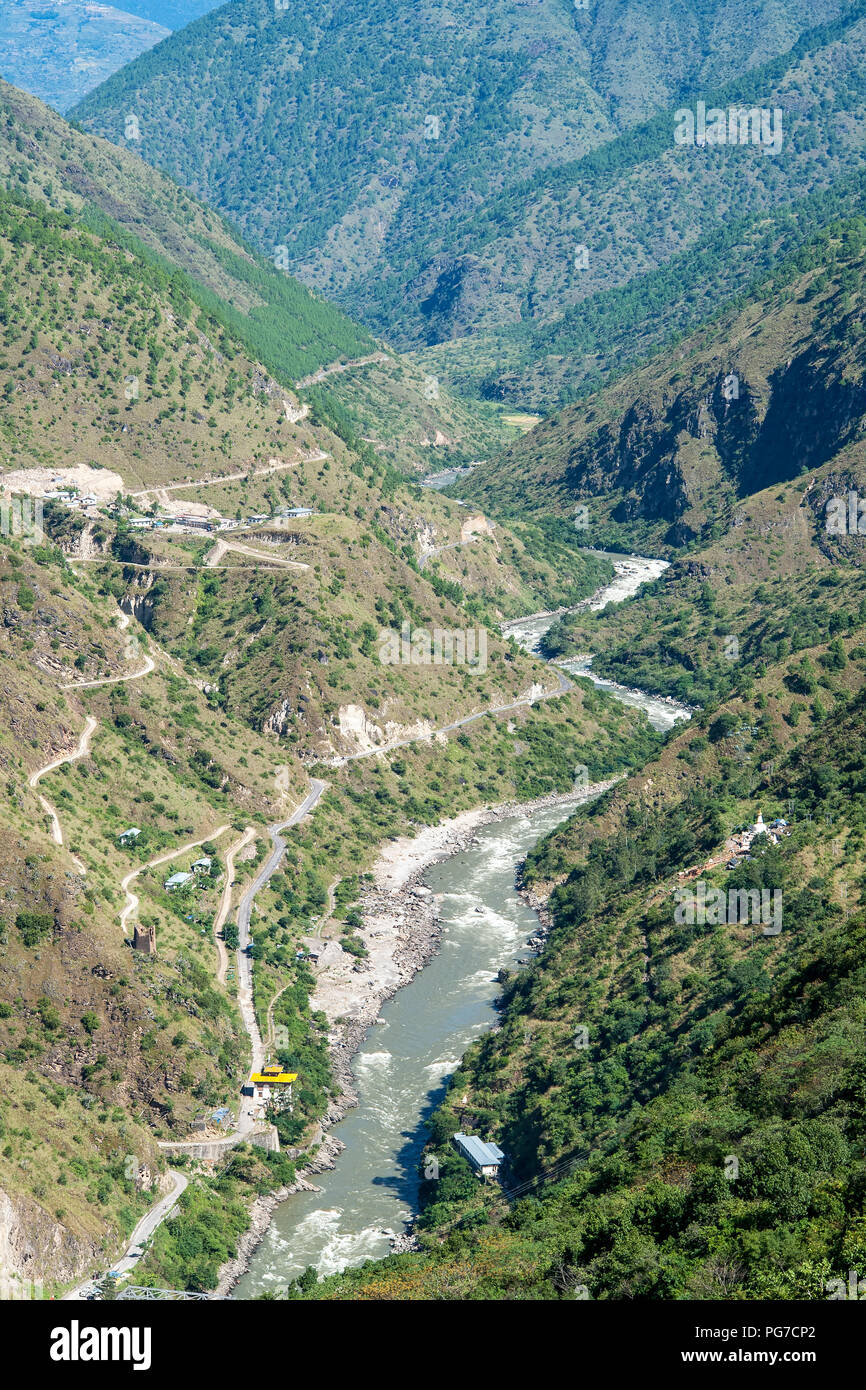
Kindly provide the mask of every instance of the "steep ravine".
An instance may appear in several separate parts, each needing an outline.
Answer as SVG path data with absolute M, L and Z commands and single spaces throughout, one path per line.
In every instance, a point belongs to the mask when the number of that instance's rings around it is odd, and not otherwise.
M 369 970 L 356 971 L 337 948 L 331 960 L 320 960 L 319 982 L 312 1003 L 328 1015 L 333 1059 L 342 1094 L 325 1123 L 331 1123 L 314 1187 L 296 1191 L 281 1204 L 262 1203 L 248 1248 L 263 1234 L 232 1294 L 241 1299 L 279 1288 L 312 1264 L 323 1274 L 382 1255 L 400 1243 L 417 1205 L 418 1161 L 424 1142 L 423 1123 L 470 1041 L 496 1023 L 497 970 L 516 967 L 534 949 L 527 942 L 538 933 L 538 916 L 515 888 L 516 869 L 531 847 L 604 787 L 595 787 L 577 796 L 552 798 L 539 806 L 472 812 L 409 840 L 384 847 L 374 870 L 375 888 L 366 896 L 363 935 L 370 952 Z M 663 561 L 616 555 L 614 581 L 588 603 L 595 609 L 626 599 L 666 567 Z M 610 692 L 628 704 L 642 705 L 657 728 L 666 729 L 689 712 L 617 687 Z M 555 614 L 537 614 L 507 626 L 516 639 L 531 651 Z M 240 1264 L 233 1261 L 223 1288 L 238 1276 Z

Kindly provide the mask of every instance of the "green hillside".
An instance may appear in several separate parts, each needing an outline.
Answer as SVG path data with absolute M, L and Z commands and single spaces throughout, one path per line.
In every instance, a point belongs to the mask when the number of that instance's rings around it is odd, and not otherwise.
M 73 218 L 150 264 L 217 321 L 286 387 L 324 374 L 328 392 L 357 435 L 372 437 L 383 456 L 407 471 L 427 471 L 430 458 L 460 461 L 482 455 L 516 435 L 491 407 L 474 408 L 455 400 L 424 370 L 412 368 L 328 302 L 251 250 L 220 217 L 132 154 L 70 128 L 65 121 L 33 97 L 0 82 L 0 147 L 8 187 Z M 362 364 L 376 358 L 375 376 Z
M 366 873 L 378 842 L 491 799 L 530 798 L 569 789 L 577 761 L 607 777 L 659 742 L 642 720 L 579 689 L 530 705 L 531 687 L 559 694 L 550 672 L 500 639 L 498 619 L 537 607 L 550 592 L 566 603 L 591 593 L 611 572 L 553 524 L 488 528 L 481 513 L 410 482 L 355 432 L 337 394 L 302 398 L 247 347 L 255 337 L 196 276 L 120 229 L 138 217 L 114 199 L 111 219 L 68 193 L 59 178 L 106 149 L 57 122 L 50 126 L 66 150 L 50 177 L 39 124 L 1 137 L 18 152 L 9 185 L 0 195 L 0 495 L 0 634 L 5 686 L 0 731 L 2 882 L 0 921 L 0 1182 L 12 1241 L 26 1238 L 30 1273 L 55 1292 L 110 1264 L 155 1196 L 168 1164 L 160 1143 L 187 1141 L 219 1106 L 234 1108 L 251 1059 L 233 972 L 226 974 L 233 922 L 225 916 L 268 853 L 268 826 L 286 818 L 310 790 L 309 768 L 326 763 L 328 784 L 318 819 L 294 829 L 290 875 L 274 881 L 256 924 L 255 1005 L 262 1030 L 275 995 L 304 1084 L 292 1117 L 291 1144 L 308 1141 L 335 1094 L 325 1035 L 308 1002 L 315 980 L 297 956 L 334 879 Z M 293 1180 L 292 1159 L 240 1152 L 230 1174 L 199 1181 L 182 1206 L 182 1250 L 139 1276 L 209 1290 L 248 1222 L 251 1199 Z M 406 623 L 484 638 L 484 661 L 387 666 L 379 657 L 380 632 Z M 41 527 L 32 534 L 15 516 L 44 495 Z M 292 292 L 309 315 L 295 331 L 315 326 L 317 300 L 297 285 Z M 339 761 L 401 737 L 410 741 L 396 753 Z M 346 923 L 334 933 L 351 961 L 361 946 Z M 211 868 L 168 890 L 171 873 L 188 874 L 201 853 Z M 43 107 L 13 93 L 16 109 L 55 123 Z M 132 948 L 134 929 L 155 935 L 156 955 Z M 453 737 L 435 730 L 471 714 L 477 718 Z M 511 758 L 515 731 L 525 738 L 526 756 Z M 221 1236 L 201 1243 L 217 1209 Z
M 866 598 L 861 534 L 827 525 L 830 500 L 866 491 L 858 383 L 863 310 L 861 223 L 819 240 L 759 306 L 690 344 L 683 378 L 706 400 L 703 372 L 741 369 L 752 426 L 739 453 L 721 450 L 722 413 L 707 427 L 707 494 L 714 498 L 713 524 L 686 545 L 668 538 L 671 568 L 631 604 L 565 617 L 547 637 L 558 658 L 591 651 L 595 672 L 701 706 L 635 774 L 538 844 L 522 866 L 521 885 L 550 913 L 551 933 L 540 957 L 505 981 L 497 1027 L 471 1046 L 430 1123 L 425 1163 L 435 1155 L 440 1177 L 423 1183 L 416 1251 L 291 1288 L 288 1296 L 320 1299 L 819 1300 L 864 1259 L 863 1028 L 864 930 L 863 708 L 866 697 Z M 655 365 L 599 395 L 590 408 L 671 491 L 671 459 L 658 459 L 649 442 L 679 417 L 673 386 Z M 480 1184 L 450 1144 L 457 1129 L 495 1139 L 509 1156 L 503 1185 Z M 569 475 L 555 472 L 551 449 L 547 471 L 520 465 L 521 497 L 565 512 Z M 725 915 L 688 916 L 681 905 L 697 879 L 726 896 Z M 762 429 L 779 416 L 790 432 L 769 473 L 755 466 Z M 647 504 L 631 489 L 619 536 L 651 538 Z M 765 891 L 777 906 L 764 920 L 730 909 L 731 895 Z M 784 387 L 799 353 L 798 331 L 807 342 L 814 395 Z M 588 506 L 607 505 L 610 471 L 580 475 Z M 740 849 L 737 838 L 760 814 L 771 833 Z
M 293 270 L 401 347 L 446 341 L 512 324 L 549 322 L 599 288 L 609 288 L 671 258 L 724 218 L 733 186 L 726 160 L 717 176 L 705 158 L 682 179 L 683 151 L 673 151 L 670 112 L 686 100 L 728 92 L 738 102 L 757 92 L 767 105 L 780 81 L 788 94 L 789 131 L 781 161 L 747 158 L 744 185 L 734 201 L 738 213 L 766 209 L 814 186 L 817 160 L 822 187 L 859 143 L 859 38 L 844 6 L 783 3 L 732 27 L 721 4 L 671 3 L 658 14 L 627 2 L 601 15 L 554 0 L 483 8 L 459 3 L 418 20 L 414 7 L 379 3 L 328 18 L 306 4 L 275 15 L 268 0 L 243 0 L 202 19 L 123 70 L 83 102 L 75 113 L 84 125 L 121 144 L 129 113 L 140 121 L 140 154 L 225 211 L 269 257 L 283 247 Z M 576 242 L 592 250 L 588 273 L 573 270 Z M 814 129 L 813 77 L 821 82 L 820 126 Z M 628 168 L 630 190 L 617 186 L 616 171 Z M 623 33 L 634 36 L 627 60 Z M 814 76 L 809 55 L 821 52 Z
M 634 613 L 656 632 L 655 654 L 665 651 L 665 621 L 686 649 L 714 649 L 719 667 L 732 632 L 742 639 L 727 694 L 708 695 L 702 713 L 631 779 L 550 836 L 527 857 L 522 883 L 549 906 L 553 930 L 541 958 L 504 984 L 499 1027 L 470 1048 L 428 1128 L 440 1178 L 423 1184 L 418 1252 L 368 1264 L 289 1295 L 328 1299 L 461 1299 L 816 1300 L 827 1296 L 828 1281 L 862 1265 L 864 1185 L 862 1051 L 864 968 L 863 874 L 866 857 L 862 808 L 866 598 L 857 544 L 831 557 L 805 554 L 766 494 L 764 513 L 786 537 L 772 583 L 757 583 L 747 557 L 734 552 L 728 582 L 710 552 L 700 552 L 660 597 Z M 724 892 L 780 892 L 778 933 L 749 921 L 677 918 L 678 893 L 696 876 Z M 449 1143 L 457 1128 L 495 1138 L 510 1158 L 504 1188 L 479 1185 Z M 761 810 L 767 823 L 784 816 L 791 831 L 774 844 L 762 839 L 732 873 L 724 870 L 727 839 Z M 599 651 L 619 639 L 618 614 L 581 633 Z M 759 611 L 762 641 L 746 626 Z
M 666 554 L 725 533 L 740 500 L 773 484 L 797 484 L 799 500 L 814 470 L 832 461 L 838 466 L 859 458 L 866 406 L 862 381 L 864 353 L 863 303 L 866 233 L 862 217 L 840 221 L 785 260 L 748 296 L 643 368 L 542 422 L 491 466 L 477 468 L 462 484 L 464 494 L 506 516 L 553 512 L 577 520 L 585 543 L 619 550 L 649 546 Z

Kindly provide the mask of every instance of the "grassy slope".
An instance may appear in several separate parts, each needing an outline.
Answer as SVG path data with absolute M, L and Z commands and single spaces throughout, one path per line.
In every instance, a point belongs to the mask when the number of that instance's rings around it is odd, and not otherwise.
M 543 957 L 505 985 L 500 1027 L 471 1048 L 431 1124 L 431 1146 L 440 1158 L 440 1182 L 425 1185 L 421 1255 L 402 1256 L 324 1281 L 310 1296 L 328 1298 L 571 1298 L 583 1287 L 590 1298 L 822 1298 L 825 1282 L 863 1259 L 862 995 L 866 957 L 862 901 L 866 835 L 862 812 L 862 723 L 866 662 L 856 605 L 864 602 L 863 570 L 842 561 L 842 579 L 830 564 L 798 581 L 799 600 L 816 628 L 806 638 L 816 677 L 808 692 L 788 680 L 789 665 L 766 649 L 744 661 L 737 692 L 705 712 L 635 776 L 556 832 L 530 855 L 523 879 L 534 892 L 550 898 L 554 929 Z M 794 833 L 733 873 L 706 869 L 700 876 L 723 887 L 782 889 L 784 929 L 774 938 L 746 926 L 680 926 L 673 915 L 680 872 L 715 855 L 731 830 L 754 819 L 788 817 Z M 450 1154 L 449 1138 L 457 1127 L 497 1138 L 512 1158 L 513 1181 L 543 1178 L 510 1205 L 493 1189 L 480 1189 Z M 685 611 L 701 612 L 705 582 L 697 576 L 678 595 Z
M 37 1203 L 30 1215 L 38 1274 L 63 1280 L 116 1245 L 151 1198 L 136 1189 L 136 1170 L 164 1168 L 153 1138 L 186 1132 L 191 1114 L 235 1098 L 235 1073 L 245 1065 L 243 1037 L 232 998 L 214 988 L 215 958 L 210 934 L 218 886 L 204 881 L 194 901 L 198 921 L 186 921 L 179 901 L 166 897 L 159 870 L 138 880 L 141 922 L 157 925 L 159 955 L 153 962 L 124 947 L 118 916 L 124 900 L 118 880 L 146 857 L 204 837 L 221 825 L 263 821 L 276 805 L 270 750 L 248 730 L 224 717 L 217 728 L 200 692 L 161 656 L 157 671 L 140 682 L 80 692 L 60 690 L 61 683 L 82 678 L 72 661 L 79 654 L 87 677 L 140 670 L 148 643 L 130 654 L 113 621 L 114 606 L 71 572 L 59 552 L 5 541 L 0 569 L 5 690 L 0 746 L 5 788 L 0 810 L 3 844 L 2 970 L 3 974 L 2 1069 L 4 1078 L 2 1187 L 13 1199 Z M 46 776 L 38 790 L 56 806 L 67 843 L 54 846 L 36 793 L 27 787 L 27 774 L 74 746 L 88 714 L 98 720 L 89 757 Z M 144 830 L 135 852 L 119 848 L 117 834 L 133 823 Z M 38 913 L 44 920 L 30 933 L 21 913 Z M 64 1257 L 45 1259 L 55 1237 Z M 70 855 L 79 855 L 88 873 L 82 874 Z M 174 866 L 188 868 L 190 853 Z
M 585 505 L 584 541 L 620 549 L 647 547 L 670 554 L 685 542 L 705 541 L 728 526 L 739 499 L 774 484 L 786 484 L 833 460 L 839 467 L 858 457 L 866 399 L 861 382 L 864 347 L 862 306 L 864 224 L 855 217 L 835 225 L 785 261 L 747 300 L 688 338 L 673 352 L 537 426 L 492 467 L 475 469 L 461 484 L 465 494 L 507 516 L 552 511 L 566 517 Z M 736 375 L 736 398 L 726 399 L 725 380 Z
M 439 433 L 451 442 L 456 459 L 471 457 L 514 435 L 491 409 L 477 410 L 450 397 L 444 389 L 433 396 L 426 372 L 408 366 L 332 305 L 250 249 L 221 217 L 138 159 L 136 148 L 122 149 L 75 129 L 36 99 L 0 81 L 0 153 L 8 170 L 6 185 L 62 211 L 131 250 L 137 258 L 148 257 L 207 314 L 213 317 L 286 387 L 326 369 L 381 353 L 384 358 L 372 382 L 357 381 L 357 372 L 335 373 L 326 384 L 341 409 L 349 413 L 358 433 L 373 436 L 384 420 L 389 424 L 384 442 L 399 465 L 424 468 L 427 450 L 420 442 Z

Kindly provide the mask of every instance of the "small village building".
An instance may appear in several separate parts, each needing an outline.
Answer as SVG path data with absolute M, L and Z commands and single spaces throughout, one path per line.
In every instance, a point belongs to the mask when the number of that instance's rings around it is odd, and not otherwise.
M 136 827 L 130 827 L 119 835 L 118 838 L 121 844 L 128 844 L 135 841 L 141 833 L 140 828 Z
M 285 1072 L 279 1064 L 269 1064 L 263 1068 L 261 1072 L 253 1072 L 244 1088 L 244 1093 L 251 1096 L 263 1105 L 276 1098 L 282 1106 L 291 1105 L 293 1084 L 297 1079 L 297 1073 Z
M 133 938 L 133 948 L 151 956 L 156 954 L 156 938 L 154 925 L 144 928 L 135 923 Z
M 500 1168 L 505 1161 L 506 1155 L 494 1142 L 486 1142 L 475 1136 L 471 1136 L 458 1132 L 453 1135 L 453 1141 L 457 1149 L 477 1173 L 484 1177 L 498 1177 Z
M 176 872 L 170 876 L 164 885 L 165 889 L 170 892 L 192 880 L 192 874 L 188 872 Z
M 209 874 L 211 868 L 212 860 L 210 856 L 203 856 L 192 864 L 193 873 L 198 874 Z

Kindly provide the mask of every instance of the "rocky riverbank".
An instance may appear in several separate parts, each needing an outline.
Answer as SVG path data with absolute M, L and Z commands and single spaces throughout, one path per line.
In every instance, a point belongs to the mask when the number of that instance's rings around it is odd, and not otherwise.
M 437 898 L 420 880 L 431 865 L 473 846 L 479 827 L 554 805 L 581 804 L 605 792 L 617 778 L 565 794 L 557 793 L 526 803 L 513 802 L 469 811 L 439 825 L 383 844 L 372 870 L 373 882 L 361 895 L 363 924 L 358 933 L 368 952 L 367 957 L 357 960 L 333 940 L 320 949 L 312 1008 L 323 1012 L 329 1020 L 329 1052 L 337 1090 L 306 1152 L 314 1151 L 314 1157 L 299 1170 L 295 1184 L 257 1199 L 252 1205 L 250 1227 L 239 1242 L 238 1255 L 221 1268 L 217 1293 L 226 1294 L 248 1268 L 251 1257 L 266 1232 L 275 1208 L 295 1192 L 316 1188 L 309 1179 L 333 1166 L 344 1145 L 329 1130 L 358 1102 L 351 1062 L 370 1028 L 376 1024 L 383 1004 L 414 977 L 439 949 L 442 932 Z M 414 1248 L 411 1230 L 392 1238 L 394 1253 Z M 302 1161 L 305 1151 L 287 1151 Z

